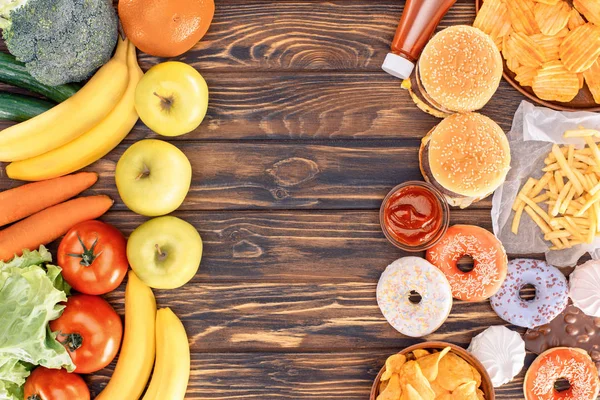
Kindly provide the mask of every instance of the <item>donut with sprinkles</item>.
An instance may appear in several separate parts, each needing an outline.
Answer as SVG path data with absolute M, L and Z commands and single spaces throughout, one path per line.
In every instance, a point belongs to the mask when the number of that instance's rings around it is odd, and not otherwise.
M 426 259 L 440 269 L 446 276 L 452 289 L 452 294 L 455 299 L 474 302 L 484 300 L 494 295 L 500 288 L 507 274 L 507 255 L 500 241 L 490 232 L 478 226 L 466 225 L 454 225 L 448 229 L 445 235 L 438 243 L 427 251 Z M 465 256 L 470 256 L 473 260 L 473 270 L 466 272 L 461 271 L 458 267 L 458 261 Z

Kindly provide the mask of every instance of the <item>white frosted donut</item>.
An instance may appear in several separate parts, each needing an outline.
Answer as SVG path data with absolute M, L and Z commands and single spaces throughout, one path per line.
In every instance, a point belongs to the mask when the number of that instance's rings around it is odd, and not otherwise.
M 427 335 L 438 329 L 448 317 L 452 306 L 452 295 L 450 286 L 446 277 L 439 269 L 424 259 L 417 257 L 405 257 L 397 260 L 387 267 L 379 279 L 377 290 L 377 301 L 380 309 L 387 321 L 398 331 L 406 336 L 419 337 Z M 421 296 L 421 302 L 413 303 L 409 299 L 412 290 L 416 292 Z
M 527 259 L 516 259 L 509 262 L 507 277 L 497 294 L 491 297 L 491 305 L 494 310 L 502 319 L 516 326 L 531 328 L 548 323 L 564 310 L 568 302 L 568 286 L 566 278 L 561 271 L 541 260 Z M 519 291 L 528 284 L 533 285 L 536 291 L 534 300 L 525 300 L 520 297 Z
M 587 315 L 595 317 L 600 317 L 600 261 L 595 260 L 591 260 L 581 265 L 576 267 L 569 277 L 570 295 L 574 305 L 583 311 Z

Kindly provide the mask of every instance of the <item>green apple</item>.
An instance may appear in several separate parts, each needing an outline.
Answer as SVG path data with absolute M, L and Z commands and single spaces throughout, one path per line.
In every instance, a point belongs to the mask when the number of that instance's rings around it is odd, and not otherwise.
M 128 208 L 139 214 L 147 216 L 156 216 L 168 214 L 178 208 L 184 200 L 190 188 L 192 173 L 191 165 L 184 153 L 172 144 L 160 140 L 148 139 L 137 142 L 128 148 L 117 163 L 115 176 L 117 188 L 122 200 Z
M 156 65 L 147 71 L 136 87 L 135 98 L 135 107 L 142 121 L 151 129 L 158 134 L 166 136 L 179 136 L 192 131 L 198 127 L 206 115 L 208 104 L 208 87 L 203 77 L 191 66 L 182 62 L 170 61 Z
M 199 268 L 202 255 L 203 247 L 201 236 L 193 226 L 184 220 L 171 216 L 164 216 L 149 220 L 141 225 L 132 232 L 127 243 L 127 257 L 132 268 L 138 277 L 150 287 L 160 289 L 171 289 L 181 287 L 193 278 Z

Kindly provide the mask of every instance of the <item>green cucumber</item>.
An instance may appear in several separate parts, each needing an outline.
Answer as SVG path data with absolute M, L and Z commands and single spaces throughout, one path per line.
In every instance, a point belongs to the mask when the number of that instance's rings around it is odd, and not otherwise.
M 0 52 L 0 82 L 23 88 L 39 94 L 49 99 L 59 103 L 67 99 L 77 92 L 81 86 L 76 84 L 68 84 L 56 86 L 49 86 L 36 81 L 28 72 L 24 64 L 16 60 L 14 56 L 6 53 Z
M 0 120 L 8 120 L 17 122 L 21 122 L 32 118 L 50 109 L 56 105 L 45 100 L 29 96 L 14 93 L 0 92 Z

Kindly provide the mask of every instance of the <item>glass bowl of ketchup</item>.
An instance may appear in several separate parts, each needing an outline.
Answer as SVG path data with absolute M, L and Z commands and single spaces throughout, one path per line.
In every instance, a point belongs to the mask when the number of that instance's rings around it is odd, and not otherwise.
M 428 249 L 437 243 L 445 233 L 449 225 L 449 207 L 442 193 L 432 185 L 422 181 L 408 181 L 397 186 L 390 191 L 383 201 L 380 210 L 380 221 L 383 232 L 389 241 L 400 249 L 411 252 L 418 252 Z

